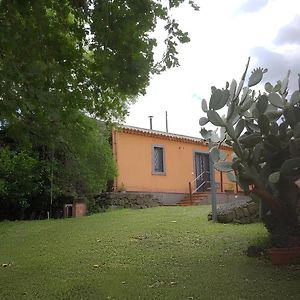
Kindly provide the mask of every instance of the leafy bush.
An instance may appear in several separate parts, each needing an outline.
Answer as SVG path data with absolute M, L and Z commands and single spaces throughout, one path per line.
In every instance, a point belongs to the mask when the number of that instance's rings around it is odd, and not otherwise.
M 25 210 L 29 205 L 29 198 L 39 193 L 41 188 L 40 182 L 41 178 L 40 169 L 41 166 L 39 161 L 32 154 L 25 151 L 18 152 L 12 151 L 7 148 L 2 148 L 0 151 L 0 204 L 1 208 L 0 213 L 0 219 L 10 217 L 14 218 L 21 217 Z
M 31 146 L 13 141 L 10 146 L 17 150 L 11 150 L 7 147 L 1 149 L 0 158 L 0 200 L 1 208 L 0 219 L 33 218 L 43 218 L 47 217 L 47 211 L 61 214 L 61 210 L 67 198 L 71 202 L 77 197 L 88 197 L 106 190 L 108 182 L 113 179 L 116 174 L 116 167 L 109 142 L 109 135 L 103 125 L 100 129 L 99 123 L 81 113 L 74 113 L 74 122 L 65 125 L 49 143 L 44 144 L 45 140 L 40 142 L 35 138 Z M 32 150 L 29 153 L 28 148 Z
M 113 157 L 111 147 L 109 143 L 109 132 L 95 120 L 88 117 L 82 114 L 78 114 L 77 119 L 77 127 L 75 124 L 74 128 L 65 128 L 60 137 L 56 137 L 56 142 L 54 146 L 54 174 L 53 183 L 59 187 L 59 193 L 65 195 L 82 196 L 86 196 L 99 193 L 106 189 L 108 180 L 113 180 L 116 173 L 116 166 Z

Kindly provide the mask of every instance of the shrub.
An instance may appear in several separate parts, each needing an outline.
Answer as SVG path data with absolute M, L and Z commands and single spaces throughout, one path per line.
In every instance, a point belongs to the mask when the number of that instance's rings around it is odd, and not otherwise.
M 40 163 L 32 154 L 25 151 L 16 152 L 12 151 L 7 148 L 2 148 L 0 151 L 0 200 L 1 206 L 0 215 L 0 219 L 9 218 L 19 218 L 23 216 L 25 210 L 29 205 L 29 197 L 36 195 L 40 192 Z

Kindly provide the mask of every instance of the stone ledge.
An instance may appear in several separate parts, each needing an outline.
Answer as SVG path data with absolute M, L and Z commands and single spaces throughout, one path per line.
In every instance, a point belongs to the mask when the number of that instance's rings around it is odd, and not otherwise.
M 225 205 L 221 205 L 217 210 L 217 221 L 221 223 L 232 223 L 247 224 L 252 223 L 258 221 L 259 217 L 259 209 L 258 204 L 252 201 L 246 201 L 236 200 L 236 201 L 229 203 Z M 208 220 L 212 220 L 212 214 L 211 211 L 208 215 Z

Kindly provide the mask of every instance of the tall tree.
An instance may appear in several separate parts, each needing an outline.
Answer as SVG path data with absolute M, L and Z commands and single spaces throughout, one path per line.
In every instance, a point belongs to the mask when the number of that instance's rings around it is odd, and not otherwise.
M 0 0 L 0 146 L 10 146 L 3 153 L 3 160 L 9 165 L 19 158 L 19 154 L 29 162 L 37 160 L 46 163 L 37 164 L 43 174 L 34 178 L 42 178 L 42 187 L 39 191 L 39 200 L 41 193 L 53 195 L 55 191 L 75 193 L 96 192 L 102 189 L 115 172 L 106 138 L 99 139 L 96 122 L 88 120 L 85 115 L 107 121 L 111 121 L 122 118 L 126 115 L 129 105 L 136 96 L 145 92 L 151 74 L 160 72 L 178 65 L 176 45 L 189 41 L 188 34 L 181 31 L 177 23 L 171 16 L 170 11 L 186 1 L 195 9 L 199 8 L 190 0 L 104 0 Z M 155 30 L 158 20 L 165 22 L 166 37 L 166 50 L 160 62 L 154 62 L 154 51 L 157 41 L 150 34 Z M 7 175 L 7 169 L 3 169 L 2 182 L 7 188 L 15 179 Z M 27 167 L 26 161 L 22 166 L 27 170 L 34 170 Z M 22 199 L 26 202 L 30 196 L 26 194 Z M 99 178 L 97 171 L 102 168 L 102 172 Z
M 59 1 L 53 0 L 1 0 L 0 6 L 0 118 L 2 127 L 7 122 L 21 124 L 22 130 L 31 132 L 31 134 L 52 136 L 58 134 L 54 129 L 58 122 L 66 120 L 71 110 L 81 110 L 103 119 L 110 119 L 124 116 L 133 97 L 145 92 L 151 73 L 162 71 L 178 64 L 176 48 L 178 41 L 182 43 L 189 41 L 188 35 L 180 30 L 177 23 L 170 16 L 170 9 L 179 6 L 184 0 L 161 1 L 157 0 L 63 0 Z M 156 40 L 151 35 L 159 19 L 165 20 L 168 33 L 166 53 L 160 63 L 155 63 L 153 57 Z M 193 1 L 188 1 L 194 6 Z

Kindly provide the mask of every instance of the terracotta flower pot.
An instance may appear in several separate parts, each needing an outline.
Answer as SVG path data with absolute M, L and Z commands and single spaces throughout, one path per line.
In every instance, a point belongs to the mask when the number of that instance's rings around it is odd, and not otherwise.
M 272 264 L 277 265 L 283 265 L 293 263 L 296 259 L 296 258 L 300 256 L 300 247 L 291 247 L 287 248 L 273 248 L 269 249 L 269 252 Z

